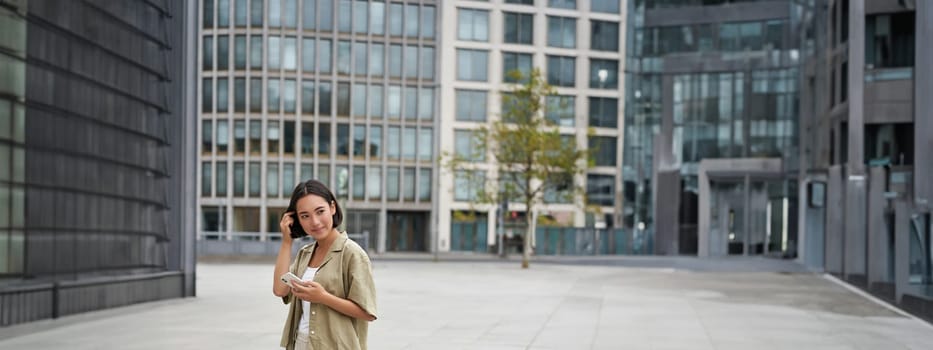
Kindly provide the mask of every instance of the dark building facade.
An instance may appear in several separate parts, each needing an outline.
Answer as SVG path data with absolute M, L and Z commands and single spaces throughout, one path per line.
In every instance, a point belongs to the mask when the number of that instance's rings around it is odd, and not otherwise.
M 0 326 L 147 301 L 194 295 L 195 133 L 193 61 L 195 56 L 192 32 L 194 1 L 71 1 L 1 0 L 0 5 L 0 306 Z
M 796 250 L 797 212 L 799 68 L 804 56 L 801 50 L 808 42 L 801 28 L 811 17 L 813 5 L 806 1 L 775 0 L 771 1 L 723 0 L 715 1 L 681 0 L 656 1 L 638 0 L 629 2 L 625 128 L 623 164 L 624 229 L 653 232 L 656 254 L 695 254 L 700 256 L 741 255 L 793 256 Z
M 824 270 L 927 319 L 933 319 L 933 243 L 931 239 L 930 201 L 933 196 L 933 157 L 933 66 L 933 3 L 926 1 L 884 0 L 830 0 L 817 3 L 817 20 L 809 30 L 818 33 L 815 48 L 802 70 L 800 167 L 801 229 L 800 260 L 808 266 Z

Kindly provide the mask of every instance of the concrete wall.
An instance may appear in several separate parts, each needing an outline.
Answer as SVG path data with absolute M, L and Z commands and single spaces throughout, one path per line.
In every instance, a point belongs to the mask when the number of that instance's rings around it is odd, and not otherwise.
M 842 169 L 839 165 L 830 167 L 828 176 L 826 208 L 827 212 L 825 232 L 825 251 L 824 258 L 826 271 L 831 273 L 840 274 L 843 272 L 843 257 L 844 237 L 843 233 L 844 225 L 844 183 L 842 177 Z

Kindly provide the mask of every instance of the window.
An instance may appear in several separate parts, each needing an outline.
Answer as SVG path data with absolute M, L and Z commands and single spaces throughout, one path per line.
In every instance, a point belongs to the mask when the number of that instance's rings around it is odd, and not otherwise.
M 309 155 L 313 153 L 314 135 L 314 126 L 313 122 L 301 122 L 301 153 Z
M 312 30 L 316 29 L 316 6 L 317 0 L 303 0 L 302 28 Z M 331 0 L 324 0 L 329 1 Z
M 267 163 L 266 184 L 267 185 L 266 192 L 266 197 L 277 197 L 279 192 L 279 183 L 278 168 L 278 164 L 274 163 Z
M 617 89 L 618 85 L 618 61 L 616 60 L 590 59 L 590 88 L 609 89 Z
M 390 77 L 401 77 L 402 71 L 402 45 L 390 45 L 389 66 Z
M 225 120 L 218 120 L 217 123 L 216 138 L 217 150 L 219 155 L 224 155 L 228 150 L 229 139 L 229 135 L 228 122 Z
M 239 70 L 246 69 L 246 35 L 237 35 L 234 39 L 234 68 Z
M 374 1 L 370 3 L 370 32 L 375 35 L 383 35 L 385 32 L 385 12 L 386 10 L 385 3 L 380 1 Z
M 532 14 L 505 12 L 504 15 L 504 25 L 505 31 L 504 38 L 504 42 L 508 43 L 523 44 L 532 44 L 533 40 L 533 29 L 534 15 Z
M 269 156 L 273 157 L 277 156 L 279 151 L 280 129 L 279 121 L 275 120 L 268 120 L 267 123 L 266 133 L 267 145 L 267 152 Z
M 466 9 L 462 8 L 458 10 L 458 39 L 470 41 L 480 41 L 484 42 L 488 41 L 489 20 L 489 11 L 482 10 Z
M 618 51 L 619 45 L 619 24 L 616 22 L 612 22 L 591 20 L 591 50 L 608 51 Z
M 284 163 L 282 170 L 281 195 L 282 197 L 289 198 L 294 188 L 297 184 L 295 180 L 295 165 L 291 163 Z
M 435 68 L 434 64 L 435 52 L 433 47 L 426 47 L 421 48 L 421 60 L 420 64 L 421 70 L 421 78 L 430 81 L 434 80 Z
M 268 49 L 266 61 L 268 66 L 269 70 L 278 70 L 281 66 L 280 37 L 269 37 L 267 49 Z
M 514 4 L 530 5 L 534 5 L 534 0 L 505 0 L 505 3 Z
M 214 44 L 213 36 L 204 36 L 202 43 L 202 70 L 213 70 L 214 65 L 213 62 L 214 61 L 213 54 L 213 42 Z
M 548 6 L 554 8 L 572 9 L 576 9 L 576 0 L 548 0 Z
M 355 117 L 366 117 L 366 94 L 367 86 L 360 84 L 354 84 L 352 88 L 352 115 Z
M 563 56 L 547 56 L 547 80 L 549 84 L 554 86 L 571 87 L 575 87 L 575 58 Z
M 337 116 L 350 116 L 350 87 L 349 83 L 338 83 L 337 100 Z
M 332 186 L 330 179 L 331 179 L 331 175 L 330 166 L 328 165 L 319 165 L 318 170 L 317 176 L 318 180 L 328 186 Z
M 202 81 L 202 112 L 209 113 L 213 112 L 213 79 L 209 78 L 203 78 Z
M 357 0 L 354 1 L 353 20 L 353 31 L 356 33 L 367 33 L 369 26 L 369 16 L 368 12 L 369 8 L 369 3 L 366 1 Z
M 903 13 L 871 15 L 866 17 L 865 26 L 865 65 L 874 68 L 907 67 L 914 66 L 915 54 L 915 12 L 904 12 Z
M 420 171 L 418 185 L 418 197 L 420 201 L 431 201 L 432 183 L 432 170 L 428 168 L 421 168 Z
M 262 112 L 262 91 L 263 93 L 262 78 L 251 78 L 249 82 L 250 86 L 249 107 L 250 111 L 255 112 Z
M 217 0 L 217 23 L 218 27 L 228 27 L 230 24 L 230 17 L 229 19 L 230 11 L 230 0 Z
M 300 172 L 298 181 L 295 183 L 315 178 L 313 171 L 313 164 L 307 163 L 302 163 L 299 170 Z M 324 182 L 324 184 L 328 185 L 328 182 Z
M 229 37 L 226 35 L 219 35 L 217 38 L 217 70 L 227 70 L 229 67 Z
M 331 83 L 318 83 L 318 101 L 319 115 L 329 116 L 331 113 L 332 96 L 332 92 Z
M 331 56 L 332 58 L 331 41 L 329 40 L 318 40 L 319 48 L 318 46 L 319 56 L 319 69 L 320 73 L 331 73 Z
M 407 4 L 405 7 L 405 33 L 407 37 L 418 37 L 419 33 L 419 24 L 420 22 L 419 9 L 418 5 L 412 4 Z
M 403 17 L 404 5 L 400 3 L 394 3 L 394 2 L 390 4 L 389 27 L 389 31 L 391 36 L 402 36 L 403 28 Z
M 507 52 L 503 52 L 503 81 L 509 83 L 523 83 L 527 81 L 532 69 L 532 54 L 517 53 Z M 518 79 L 517 73 L 522 79 Z
M 396 85 L 390 85 L 388 91 L 388 117 L 394 119 L 399 119 L 401 115 L 401 87 Z
M 263 13 L 264 7 L 263 0 L 251 0 L 250 17 L 251 26 L 256 27 L 263 27 Z
M 297 86 L 296 81 L 292 79 L 288 79 L 284 81 L 283 88 L 283 108 L 285 113 L 294 113 L 296 110 Z
M 338 9 L 338 32 L 351 32 L 351 14 L 352 4 L 350 0 L 339 0 Z
M 456 120 L 461 121 L 473 121 L 482 122 L 486 121 L 487 101 L 487 91 L 469 90 L 456 90 Z
M 415 175 L 416 173 L 415 168 L 404 168 L 403 187 L 403 199 L 406 201 L 414 201 L 415 197 L 415 187 L 416 180 Z
M 397 201 L 399 198 L 399 193 L 400 175 L 399 168 L 395 167 L 387 167 L 386 186 L 386 200 L 392 200 Z
M 341 123 L 336 125 L 337 127 L 337 144 L 336 142 L 337 147 L 336 152 L 338 156 L 349 156 L 350 140 L 350 134 L 349 136 L 350 129 L 348 124 Z
M 245 121 L 241 120 L 235 120 L 234 123 L 234 151 L 237 153 L 244 153 L 246 149 L 245 147 L 246 129 L 246 125 Z
M 470 81 L 487 81 L 487 71 L 488 51 L 480 50 L 458 49 L 457 52 L 458 78 L 459 80 Z
M 366 75 L 369 67 L 367 60 L 368 56 L 367 48 L 367 44 L 364 42 L 357 42 L 353 44 L 354 68 L 354 74 L 359 75 Z
M 229 107 L 228 92 L 228 78 L 217 78 L 217 103 L 216 108 L 218 112 L 227 112 Z
M 221 197 L 225 197 L 227 194 L 227 162 L 217 162 L 216 167 L 216 196 Z
M 335 186 L 334 188 L 336 196 L 341 199 L 345 199 L 349 196 L 348 190 L 350 179 L 350 175 L 347 166 L 335 166 Z
M 325 155 L 330 155 L 331 135 L 331 123 L 319 123 L 318 140 L 318 154 Z
M 405 119 L 413 120 L 417 118 L 417 88 L 413 87 L 405 87 L 404 90 L 405 94 L 404 99 L 405 104 L 404 107 L 404 115 Z
M 251 153 L 256 154 L 260 153 L 262 149 L 262 120 L 251 120 L 249 123 L 249 133 L 250 137 L 249 144 L 249 149 Z
M 424 161 L 431 161 L 433 158 L 433 137 L 432 128 L 423 128 L 419 130 L 418 139 L 418 154 L 419 160 Z
M 610 13 L 616 14 L 620 13 L 620 0 L 591 0 L 591 11 L 595 12 Z
M 588 174 L 586 187 L 587 203 L 593 205 L 612 206 L 614 202 L 615 184 L 615 177 L 612 175 L 608 175 Z
M 368 147 L 369 151 L 368 153 L 371 157 L 376 158 L 381 157 L 382 153 L 382 126 L 371 126 L 370 131 Z
M 298 10 L 297 5 L 297 0 L 284 0 L 284 7 L 283 12 L 284 26 L 287 28 L 297 28 L 297 14 Z
M 303 38 L 302 41 L 302 69 L 304 72 L 313 73 L 315 69 L 315 51 L 316 43 L 315 39 L 311 38 Z
M 370 114 L 373 118 L 380 119 L 384 117 L 384 108 L 383 87 L 378 85 L 372 85 L 369 92 L 370 98 Z
M 618 124 L 618 100 L 615 98 L 591 97 L 589 99 L 589 126 L 596 127 L 617 128 Z
M 276 113 L 280 111 L 280 91 L 281 81 L 276 78 L 267 81 L 267 111 L 271 113 Z
M 281 0 L 268 0 L 268 4 L 269 14 L 268 13 L 269 21 L 269 27 L 281 27 Z
M 401 129 L 397 126 L 389 126 L 387 134 L 387 154 L 388 158 L 393 159 L 398 159 L 400 156 L 401 134 L 400 135 Z
M 404 78 L 417 78 L 418 73 L 419 69 L 418 58 L 418 47 L 416 46 L 407 45 L 405 48 L 404 58 L 405 62 L 409 62 L 409 64 L 404 65 Z
M 214 18 L 215 12 L 213 4 L 213 0 L 204 0 L 203 3 L 203 20 L 202 18 L 204 28 L 212 28 L 214 25 Z
M 485 153 L 481 152 L 480 145 L 473 130 L 454 130 L 455 153 L 457 157 L 470 162 L 481 162 L 485 161 Z
M 234 78 L 234 112 L 245 112 L 246 106 L 246 78 Z
M 355 199 L 363 199 L 365 195 L 365 174 L 365 167 L 361 166 L 353 166 L 353 197 Z
M 326 31 L 331 31 L 334 29 L 333 18 L 333 0 L 318 0 L 318 13 L 321 14 L 318 19 L 319 30 Z
M 249 162 L 249 197 L 257 197 L 261 195 L 261 164 L 258 162 Z
M 546 118 L 556 125 L 572 127 L 575 125 L 575 98 L 572 96 L 546 96 Z
M 366 187 L 367 189 L 367 197 L 371 200 L 377 201 L 381 199 L 382 192 L 381 187 L 382 176 L 381 175 L 381 168 L 377 167 L 371 167 L 367 169 Z
M 374 76 L 383 76 L 384 74 L 385 56 L 384 45 L 382 44 L 373 43 L 370 49 L 369 62 L 369 69 L 370 73 Z
M 433 119 L 434 111 L 434 88 L 425 88 L 427 87 L 419 89 L 418 108 L 418 118 L 422 120 L 429 120 Z
M 201 186 L 201 196 L 211 196 L 212 190 L 212 167 L 210 162 L 203 162 L 201 172 L 202 177 Z
M 596 166 L 616 166 L 616 137 L 598 136 L 594 136 L 589 138 L 589 148 L 594 152 L 593 155 Z
M 261 69 L 262 67 L 262 61 L 263 39 L 261 35 L 254 35 L 250 37 L 250 68 Z
M 547 16 L 548 24 L 547 42 L 549 47 L 576 48 L 576 18 L 565 17 Z
M 234 172 L 233 176 L 234 186 L 234 196 L 241 197 L 245 195 L 245 166 L 243 162 L 234 162 Z
M 403 159 L 408 160 L 414 160 L 416 155 L 416 149 L 418 138 L 417 139 L 416 129 L 413 127 L 405 127 L 403 130 L 404 134 L 402 140 L 402 155 Z
M 473 201 L 477 199 L 477 192 L 485 184 L 485 173 L 481 171 L 473 171 L 459 170 L 455 172 L 454 189 L 455 200 L 460 201 Z
M 284 124 L 282 136 L 283 142 L 283 152 L 287 154 L 293 154 L 295 149 L 295 127 L 296 123 L 293 121 L 285 121 Z
M 354 125 L 353 130 L 353 134 L 352 155 L 361 157 L 365 156 L 366 134 L 366 129 L 365 125 Z
M 293 70 L 298 69 L 298 41 L 295 37 L 291 36 L 287 36 L 282 42 L 282 68 L 285 68 L 285 70 Z
M 555 174 L 552 174 L 551 178 L 553 186 L 549 186 L 545 188 L 543 197 L 544 203 L 570 203 L 573 199 L 574 195 L 573 186 L 573 177 L 567 173 L 559 173 Z
M 349 74 L 351 65 L 351 45 L 349 41 L 339 41 L 338 44 L 337 61 L 336 61 L 338 73 L 343 74 Z
M 433 39 L 435 36 L 435 21 L 436 11 L 434 6 L 422 6 L 422 27 L 421 29 L 423 38 Z

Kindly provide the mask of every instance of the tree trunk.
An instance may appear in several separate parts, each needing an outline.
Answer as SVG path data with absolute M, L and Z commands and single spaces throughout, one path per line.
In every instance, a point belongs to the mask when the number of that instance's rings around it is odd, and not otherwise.
M 534 216 L 534 212 L 530 206 L 526 206 L 526 232 L 524 236 L 523 243 L 522 268 L 526 270 L 529 266 L 531 248 L 531 244 L 535 230 L 536 219 Z

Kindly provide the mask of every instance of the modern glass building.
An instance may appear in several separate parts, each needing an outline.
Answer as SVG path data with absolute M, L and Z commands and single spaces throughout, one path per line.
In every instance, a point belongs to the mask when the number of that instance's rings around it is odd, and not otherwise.
M 436 144 L 438 129 L 438 5 L 436 1 L 262 0 L 200 0 L 199 111 L 199 237 L 205 239 L 219 238 L 267 241 L 280 238 L 278 224 L 297 182 L 314 178 L 329 184 L 344 205 L 346 230 L 353 233 L 369 232 L 369 247 L 377 251 L 428 251 L 436 193 Z
M 194 25 L 196 7 L 184 1 L 86 1 L 0 0 L 0 326 L 153 300 L 194 295 L 194 203 L 195 126 L 193 111 L 193 72 L 185 69 L 195 62 Z
M 534 68 L 540 69 L 547 82 L 556 88 L 557 95 L 547 97 L 544 117 L 553 120 L 567 140 L 581 148 L 599 149 L 594 155 L 595 166 L 584 176 L 569 180 L 586 187 L 586 195 L 568 201 L 556 193 L 545 193 L 543 205 L 537 215 L 548 219 L 549 225 L 569 227 L 616 227 L 621 211 L 621 180 L 618 169 L 622 161 L 621 149 L 623 126 L 619 117 L 624 105 L 622 72 L 625 43 L 625 9 L 619 0 L 508 0 L 476 1 L 442 1 L 441 51 L 440 122 L 440 151 L 472 158 L 474 148 L 472 133 L 480 127 L 500 118 L 503 110 L 502 95 L 515 82 L 507 73 L 516 69 L 528 75 Z M 477 183 L 467 180 L 466 171 L 478 172 L 481 176 L 471 177 L 497 181 L 499 177 L 491 155 L 476 157 L 460 172 L 443 171 L 439 181 L 437 213 L 438 249 L 442 251 L 467 251 L 486 252 L 496 241 L 498 207 L 471 204 Z M 524 234 L 526 209 L 523 204 L 510 203 L 503 234 Z M 594 209 L 587 213 L 584 203 Z M 588 136 L 588 128 L 593 130 L 592 137 Z
M 802 161 L 799 174 L 801 206 L 800 225 L 800 261 L 813 268 L 820 268 L 928 320 L 933 319 L 933 244 L 931 240 L 931 210 L 933 162 L 928 153 L 933 147 L 933 63 L 933 3 L 926 1 L 902 1 L 830 0 L 817 2 L 814 7 L 815 22 L 806 31 L 816 33 L 813 45 L 807 45 L 807 61 L 802 71 L 800 155 Z
M 798 35 L 811 10 L 806 1 L 775 0 L 769 1 L 728 0 L 711 1 L 685 0 L 661 1 L 636 0 L 628 2 L 629 10 L 624 151 L 622 168 L 624 201 L 623 227 L 628 230 L 645 230 L 654 234 L 656 253 L 713 256 L 733 254 L 793 256 L 796 252 L 799 94 L 799 70 L 805 37 Z

